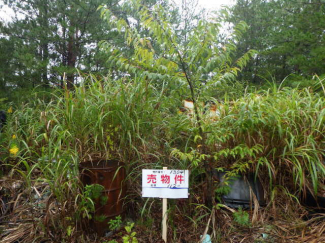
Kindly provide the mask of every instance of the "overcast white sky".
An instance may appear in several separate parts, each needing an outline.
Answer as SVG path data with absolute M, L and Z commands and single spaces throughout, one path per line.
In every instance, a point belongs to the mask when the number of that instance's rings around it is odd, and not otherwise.
M 13 11 L 9 8 L 5 6 L 2 6 L 1 4 L 2 4 L 4 3 L 0 0 L 0 4 L 1 8 L 0 9 L 0 20 L 4 20 L 7 21 L 12 17 L 9 17 L 14 15 Z
M 213 10 L 220 9 L 222 5 L 229 5 L 233 4 L 234 0 L 198 0 L 198 4 L 205 8 L 209 10 Z M 0 19 L 2 20 L 6 20 L 6 21 L 11 18 L 9 17 L 14 15 L 14 14 L 12 10 L 6 7 L 1 7 L 0 12 Z M 182 1 L 185 1 L 183 0 L 174 0 L 176 3 L 181 4 Z M 3 0 L 0 0 L 0 7 L 3 3 Z
M 235 1 L 233 0 L 198 0 L 198 4 L 207 9 L 212 10 L 221 9 L 219 8 L 223 5 L 229 5 L 233 3 Z M 182 0 L 175 0 L 175 2 L 182 2 Z

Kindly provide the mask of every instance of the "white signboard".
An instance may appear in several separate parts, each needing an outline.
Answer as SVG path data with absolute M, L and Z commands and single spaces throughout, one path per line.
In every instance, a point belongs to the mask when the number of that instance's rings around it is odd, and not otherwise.
M 170 198 L 188 198 L 188 191 L 189 185 L 188 178 L 189 178 L 188 174 L 188 170 L 153 170 L 144 169 L 142 172 L 142 197 L 147 197 Z

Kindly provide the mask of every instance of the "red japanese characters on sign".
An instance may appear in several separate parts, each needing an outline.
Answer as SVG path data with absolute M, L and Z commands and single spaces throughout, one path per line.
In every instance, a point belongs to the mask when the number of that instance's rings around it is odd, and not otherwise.
M 175 180 L 175 184 L 177 184 L 178 181 L 180 185 L 181 184 L 182 184 L 183 181 L 184 183 L 184 176 L 182 175 L 175 175 L 174 180 Z
M 143 197 L 151 197 L 172 198 L 188 198 L 188 170 L 142 170 L 142 179 Z
M 163 175 L 165 174 L 161 175 L 161 180 L 163 184 L 170 184 L 170 176 L 168 175 Z
M 147 183 L 154 183 L 155 185 L 156 181 L 156 175 L 150 174 L 151 175 L 147 175 Z

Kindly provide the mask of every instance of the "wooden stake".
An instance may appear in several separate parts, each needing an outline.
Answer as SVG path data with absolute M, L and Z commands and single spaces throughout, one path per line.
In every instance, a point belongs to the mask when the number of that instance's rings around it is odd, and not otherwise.
M 167 243 L 167 198 L 163 198 L 162 201 L 163 199 L 162 219 L 163 217 L 162 222 L 162 238 L 165 242 L 166 243 Z M 167 167 L 163 167 L 163 170 L 167 170 Z

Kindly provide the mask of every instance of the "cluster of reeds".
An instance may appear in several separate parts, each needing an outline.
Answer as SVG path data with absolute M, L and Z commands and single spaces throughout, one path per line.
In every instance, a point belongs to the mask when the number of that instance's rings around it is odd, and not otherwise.
M 280 185 L 292 192 L 302 192 L 307 190 L 316 195 L 323 186 L 322 183 L 325 177 L 324 150 L 324 127 L 325 101 L 323 96 L 307 88 L 302 90 L 285 88 L 281 90 L 273 89 L 257 94 L 253 93 L 235 101 L 220 104 L 218 111 L 220 115 L 214 121 L 207 123 L 208 138 L 215 161 L 215 167 L 223 167 L 230 170 L 235 174 L 252 172 L 269 182 L 268 189 L 272 190 L 273 186 Z

